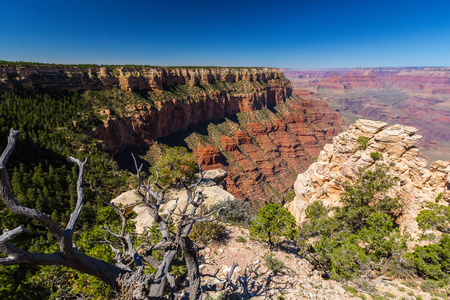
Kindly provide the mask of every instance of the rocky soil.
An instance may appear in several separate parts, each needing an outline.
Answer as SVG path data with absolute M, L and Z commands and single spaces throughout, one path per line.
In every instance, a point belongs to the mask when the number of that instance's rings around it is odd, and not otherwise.
M 400 280 L 388 278 L 382 278 L 374 279 L 362 278 L 353 282 L 339 282 L 332 280 L 325 280 L 318 271 L 313 269 L 311 264 L 295 253 L 295 246 L 286 243 L 284 249 L 269 249 L 266 245 L 256 241 L 252 241 L 246 228 L 226 226 L 226 235 L 222 241 L 212 243 L 200 252 L 200 270 L 203 275 L 202 281 L 210 287 L 222 288 L 226 283 L 227 278 L 234 261 L 238 264 L 225 291 L 206 291 L 204 299 L 216 299 L 226 291 L 235 292 L 239 295 L 236 299 L 284 299 L 288 300 L 305 299 L 322 299 L 326 300 L 341 299 L 409 299 L 413 300 L 420 299 L 426 300 L 435 299 L 443 299 L 422 291 L 419 287 L 410 287 L 421 283 L 413 280 Z M 271 254 L 285 265 L 281 272 L 275 273 L 266 267 L 265 263 L 266 254 Z

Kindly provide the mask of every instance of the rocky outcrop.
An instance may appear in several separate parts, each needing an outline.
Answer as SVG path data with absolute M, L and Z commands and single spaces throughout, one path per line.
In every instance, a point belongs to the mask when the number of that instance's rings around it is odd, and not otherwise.
M 436 197 L 442 192 L 443 196 L 439 204 L 449 205 L 450 201 L 450 161 L 437 161 L 431 164 L 431 168 L 426 168 L 427 161 L 418 156 L 418 149 L 414 146 L 422 137 L 416 134 L 417 128 L 397 124 L 390 126 L 386 123 L 361 119 L 349 127 L 348 131 L 344 132 L 333 138 L 333 143 L 325 145 L 318 158 L 304 173 L 298 175 L 294 187 L 296 195 L 294 201 L 288 204 L 288 208 L 294 215 L 299 223 L 305 219 L 305 208 L 314 201 L 322 200 L 325 205 L 334 206 L 340 205 L 341 194 L 344 190 L 342 185 L 345 181 L 352 182 L 360 167 L 374 168 L 379 164 L 385 164 L 390 166 L 389 174 L 394 177 L 399 178 L 398 185 L 391 190 L 392 196 L 397 196 L 405 203 L 405 209 L 399 221 L 400 227 L 413 235 L 419 231 L 415 219 L 420 210 L 426 208 L 428 202 L 435 202 Z M 369 138 L 368 147 L 364 150 L 358 148 L 357 138 L 361 136 Z M 382 159 L 375 161 L 369 154 L 373 152 L 378 152 L 382 154 Z
M 231 194 L 223 189 L 221 185 L 227 176 L 227 173 L 223 170 L 217 169 L 205 172 L 203 179 L 199 186 L 204 198 L 204 206 L 209 207 L 221 201 L 235 200 L 235 197 Z M 146 207 L 142 202 L 140 197 L 136 192 L 136 190 L 131 190 L 123 193 L 111 201 L 117 205 L 119 204 L 127 207 L 138 215 L 133 220 L 135 223 L 136 233 L 142 233 L 149 227 L 153 226 L 155 224 Z M 187 200 L 186 190 L 182 189 L 171 188 L 166 191 L 165 198 L 165 202 L 161 207 L 161 212 L 167 212 L 167 209 L 173 209 L 178 201 L 178 207 L 183 207 Z

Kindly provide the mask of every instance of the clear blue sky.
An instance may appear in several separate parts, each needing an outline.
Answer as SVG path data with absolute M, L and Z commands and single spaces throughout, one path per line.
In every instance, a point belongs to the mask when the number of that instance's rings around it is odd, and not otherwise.
M 182 65 L 257 66 L 304 68 L 368 67 L 385 66 L 450 66 L 450 0 L 402 1 L 367 0 L 251 1 L 205 1 L 129 0 L 125 1 L 81 0 L 44 0 L 38 1 L 0 0 L 0 60 L 64 63 Z

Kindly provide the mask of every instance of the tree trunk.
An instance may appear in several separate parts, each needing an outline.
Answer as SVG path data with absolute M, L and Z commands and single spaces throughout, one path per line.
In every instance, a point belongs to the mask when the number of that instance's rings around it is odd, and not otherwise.
M 198 260 L 196 251 L 195 250 L 192 241 L 187 235 L 181 238 L 180 244 L 186 261 L 186 265 L 188 270 L 189 284 L 189 300 L 197 300 L 201 299 L 202 290 L 201 289 L 201 281 L 200 277 Z
M 154 284 L 152 284 L 150 292 L 150 297 L 162 297 L 167 283 L 167 275 L 170 271 L 173 262 L 175 258 L 177 253 L 177 249 L 169 249 L 171 250 L 166 250 L 166 253 L 162 262 L 154 278 L 154 280 L 158 282 Z

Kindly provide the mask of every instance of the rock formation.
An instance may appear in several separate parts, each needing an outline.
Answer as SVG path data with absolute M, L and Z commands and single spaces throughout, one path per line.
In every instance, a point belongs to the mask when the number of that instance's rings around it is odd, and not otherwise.
M 281 200 L 283 194 L 292 188 L 297 174 L 305 170 L 319 154 L 321 147 L 331 140 L 331 138 L 341 131 L 342 120 L 337 112 L 333 112 L 321 101 L 311 101 L 307 99 L 293 96 L 284 102 L 270 108 L 243 113 L 238 113 L 235 118 L 228 118 L 208 124 L 204 130 L 193 130 L 186 133 L 183 140 L 193 151 L 205 169 L 214 168 L 221 168 L 227 171 L 229 175 L 226 182 L 226 189 L 238 198 L 253 200 Z
M 295 216 L 298 223 L 302 222 L 305 217 L 305 207 L 316 200 L 322 200 L 325 205 L 334 206 L 340 205 L 340 198 L 343 191 L 342 183 L 346 181 L 352 182 L 360 167 L 374 168 L 377 164 L 385 164 L 390 167 L 389 174 L 394 177 L 399 178 L 398 185 L 393 188 L 391 192 L 393 196 L 397 196 L 405 203 L 405 209 L 399 221 L 400 227 L 414 235 L 419 231 L 415 219 L 420 210 L 426 208 L 428 202 L 435 202 L 436 198 L 440 193 L 444 194 L 439 204 L 449 205 L 450 201 L 450 161 L 437 161 L 431 164 L 431 168 L 426 168 L 427 161 L 418 156 L 418 149 L 414 145 L 421 139 L 421 135 L 416 135 L 417 129 L 409 126 L 397 125 L 389 126 L 384 122 L 365 120 L 360 119 L 346 131 L 333 138 L 333 143 L 325 145 L 318 158 L 304 173 L 298 175 L 294 187 L 296 195 L 295 199 L 287 205 L 289 209 Z M 357 139 L 361 136 L 369 138 L 367 149 L 358 149 Z M 382 159 L 375 161 L 371 156 L 372 151 L 382 153 Z
M 222 188 L 221 184 L 227 176 L 226 172 L 219 169 L 211 170 L 205 172 L 203 180 L 200 184 L 199 187 L 203 194 L 205 201 L 203 205 L 209 207 L 221 201 L 235 200 L 234 196 Z M 155 225 L 152 218 L 149 214 L 147 209 L 141 202 L 140 196 L 136 192 L 136 190 L 131 190 L 123 193 L 111 201 L 116 205 L 120 204 L 126 206 L 134 211 L 137 215 L 134 220 L 137 233 L 142 233 L 149 227 Z M 186 191 L 182 189 L 171 188 L 166 191 L 165 199 L 167 200 L 162 206 L 162 210 L 165 211 L 174 207 L 177 201 L 181 208 L 183 203 L 186 203 L 187 198 Z
M 55 65 L 43 66 L 31 64 L 17 65 L 16 67 L 0 64 L 0 93 L 7 92 L 14 92 L 24 87 L 35 89 L 42 89 L 58 91 L 66 91 L 107 90 L 115 88 L 130 91 L 148 90 L 155 91 L 161 91 L 181 85 L 197 86 L 203 84 L 212 84 L 218 82 L 236 82 L 243 81 L 254 82 L 261 81 L 266 82 L 284 77 L 279 70 L 270 68 L 221 68 L 217 67 L 193 68 L 131 66 L 127 67 L 118 66 L 98 67 L 87 67 L 72 65 L 61 66 Z

